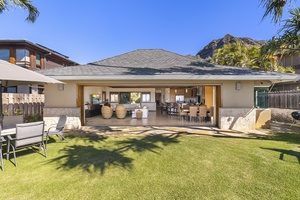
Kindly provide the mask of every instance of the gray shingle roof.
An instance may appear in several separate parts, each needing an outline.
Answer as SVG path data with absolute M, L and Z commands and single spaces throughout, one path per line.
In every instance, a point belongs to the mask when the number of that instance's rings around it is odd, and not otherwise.
M 189 75 L 190 76 L 209 76 L 212 78 L 215 76 L 220 78 L 221 77 L 225 78 L 227 76 L 267 76 L 276 78 L 284 76 L 286 77 L 290 75 L 267 71 L 254 70 L 238 67 L 232 67 L 216 65 L 200 61 L 167 51 L 159 49 L 142 49 L 133 51 L 109 58 L 84 65 L 44 70 L 39 71 L 42 74 L 55 77 L 66 77 L 70 80 L 72 76 L 77 78 L 80 77 L 97 77 L 97 78 L 113 76 L 115 77 L 122 76 L 123 78 L 127 75 L 132 77 L 153 76 L 163 76 L 164 78 L 169 77 L 174 79 Z

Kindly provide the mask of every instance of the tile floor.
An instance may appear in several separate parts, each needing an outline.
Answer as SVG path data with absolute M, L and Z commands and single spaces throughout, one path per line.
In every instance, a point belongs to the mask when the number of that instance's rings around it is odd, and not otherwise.
M 156 112 L 152 111 L 150 112 L 149 113 L 149 117 L 146 119 L 135 119 L 131 118 L 131 115 L 127 115 L 125 119 L 117 119 L 115 115 L 115 113 L 111 119 L 103 119 L 101 115 L 89 118 L 86 118 L 86 121 L 85 126 L 200 126 L 207 126 L 212 127 L 216 126 L 214 125 L 210 122 L 199 122 L 191 121 L 179 118 L 178 116 L 172 115 L 168 115 L 165 113 L 161 114 L 160 110 Z

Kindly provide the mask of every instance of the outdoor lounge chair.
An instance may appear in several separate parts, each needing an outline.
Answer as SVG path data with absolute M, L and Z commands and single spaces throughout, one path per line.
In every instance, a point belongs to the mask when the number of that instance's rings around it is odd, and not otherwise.
M 20 124 L 16 124 L 16 132 L 15 136 L 11 136 L 11 135 L 8 136 L 7 155 L 7 160 L 9 160 L 10 148 L 11 146 L 13 151 L 15 167 L 16 165 L 17 167 L 16 154 L 16 149 L 30 146 L 39 145 L 39 149 L 43 148 L 45 157 L 47 157 L 45 144 L 44 143 L 44 121 L 37 121 L 39 122 L 24 123 Z
M 53 125 L 49 127 L 48 131 L 46 131 L 46 138 L 47 136 L 46 145 L 47 145 L 49 137 L 49 136 L 54 135 L 55 135 L 61 140 L 66 140 L 68 143 L 68 141 L 63 135 L 63 130 L 66 124 L 67 120 L 67 116 L 65 115 L 60 115 L 58 122 L 56 125 Z

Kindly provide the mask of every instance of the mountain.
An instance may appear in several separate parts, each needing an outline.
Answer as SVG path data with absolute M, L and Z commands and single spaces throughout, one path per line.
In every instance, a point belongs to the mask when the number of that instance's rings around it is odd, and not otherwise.
M 232 43 L 240 42 L 246 45 L 253 46 L 261 46 L 267 42 L 263 40 L 255 40 L 250 38 L 244 37 L 235 37 L 229 34 L 226 34 L 223 38 L 215 40 L 212 41 L 196 54 L 196 56 L 201 56 L 199 57 L 203 59 L 214 56 L 213 55 L 213 52 L 217 49 L 224 47 L 224 45 Z

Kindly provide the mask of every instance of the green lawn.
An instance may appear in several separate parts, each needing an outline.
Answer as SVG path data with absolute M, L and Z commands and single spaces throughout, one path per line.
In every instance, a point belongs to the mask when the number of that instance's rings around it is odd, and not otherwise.
M 123 136 L 113 136 L 103 137 L 99 136 L 83 137 L 69 137 L 69 143 L 62 142 L 53 137 L 47 149 L 48 159 L 30 149 L 17 152 L 18 167 L 14 166 L 11 161 L 4 160 L 5 171 L 0 173 L 2 199 L 300 199 L 300 135 L 292 134 L 278 134 L 269 139 L 248 139 L 224 137 L 163 135 L 127 137 Z

